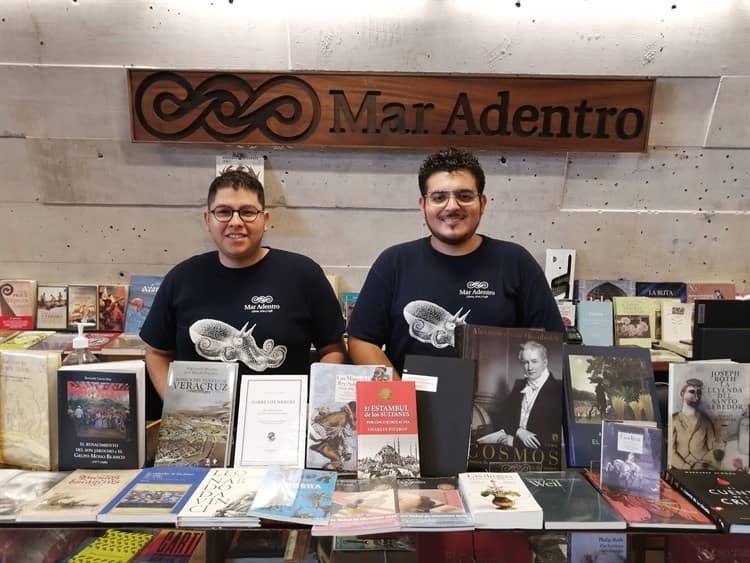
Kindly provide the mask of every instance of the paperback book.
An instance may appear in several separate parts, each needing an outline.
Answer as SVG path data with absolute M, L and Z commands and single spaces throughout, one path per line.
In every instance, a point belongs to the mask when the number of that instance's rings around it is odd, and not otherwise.
M 443 531 L 447 529 L 454 531 L 475 529 L 473 519 L 464 506 L 458 487 L 458 481 L 456 477 L 440 477 L 416 479 L 398 479 L 398 505 L 402 531 Z
M 37 289 L 36 324 L 36 329 L 55 330 L 67 330 L 68 291 L 67 286 L 61 285 L 39 285 Z
M 306 467 L 354 473 L 356 469 L 357 454 L 356 381 L 392 381 L 392 368 L 383 366 L 313 363 L 310 369 L 310 398 L 306 458 Z
M 613 311 L 611 301 L 580 301 L 577 306 L 578 322 L 577 327 L 582 337 L 583 344 L 593 346 L 612 346 L 614 342 L 613 333 Z
M 33 280 L 0 280 L 0 329 L 21 330 L 33 330 L 35 325 L 37 294 L 37 282 Z
M 70 563 L 111 562 L 129 562 L 153 539 L 152 533 L 109 529 L 101 536 L 95 538 L 69 559 Z
M 589 533 L 575 532 L 570 534 L 568 556 L 568 561 L 579 563 L 603 561 L 619 562 L 623 562 L 627 561 L 627 534 L 623 533 Z
M 102 356 L 144 356 L 146 347 L 145 343 L 138 334 L 130 333 L 121 333 L 113 340 L 105 345 L 101 350 Z
M 654 304 L 648 297 L 613 297 L 613 304 L 615 345 L 629 345 L 650 348 L 656 333 L 656 321 Z
M 536 501 L 518 473 L 505 473 L 479 472 L 477 473 L 459 473 L 459 487 L 468 508 L 474 519 L 476 528 L 505 529 L 543 529 L 543 516 L 542 509 Z
M 133 563 L 185 563 L 206 561 L 205 533 L 201 531 L 175 530 L 163 529 L 146 545 L 133 561 Z
M 231 452 L 231 434 L 233 426 L 233 411 L 238 368 L 238 364 L 225 362 L 172 361 L 169 366 L 166 393 L 154 466 L 184 466 L 225 467 L 229 464 Z
M 0 350 L 23 350 L 27 349 L 55 333 L 54 331 L 19 331 L 9 338 L 0 343 Z
M 677 344 L 691 341 L 692 337 L 692 332 L 694 308 L 694 303 L 680 303 L 662 302 L 661 325 L 662 329 L 661 336 L 662 343 L 669 342 Z
M 687 302 L 692 303 L 698 300 L 731 300 L 735 299 L 735 284 L 731 283 L 722 283 L 709 282 L 705 283 L 687 283 Z
M 579 301 L 611 301 L 613 297 L 631 297 L 636 295 L 636 284 L 634 280 L 577 280 L 578 293 L 577 297 Z
M 622 491 L 651 499 L 658 499 L 660 492 L 660 478 L 662 467 L 662 430 L 656 426 L 643 423 L 604 421 L 602 425 L 602 447 L 600 484 L 602 488 Z
M 470 471 L 504 471 L 559 470 L 561 466 L 562 386 L 562 334 L 528 329 L 494 327 L 468 324 L 457 326 L 457 346 L 460 357 L 476 360 L 477 366 L 468 467 Z
M 76 331 L 77 323 L 91 323 L 89 329 L 93 331 L 98 330 L 98 286 L 94 285 L 68 285 L 68 329 Z
M 686 284 L 683 282 L 636 282 L 636 296 L 640 296 L 652 298 L 669 299 L 678 299 L 684 303 L 687 297 L 686 290 Z
M 126 312 L 125 332 L 132 333 L 139 333 L 142 326 L 151 308 L 155 296 L 163 280 L 163 276 L 136 275 L 132 275 L 130 280 L 129 293 L 129 297 Z
M 128 285 L 116 284 L 112 285 L 98 285 L 98 328 L 102 331 L 106 331 L 123 332 L 125 328 L 125 313 L 128 300 Z
M 17 515 L 25 505 L 35 501 L 67 475 L 65 472 L 29 471 L 20 471 L 3 482 L 0 488 L 0 522 L 10 522 L 15 521 Z

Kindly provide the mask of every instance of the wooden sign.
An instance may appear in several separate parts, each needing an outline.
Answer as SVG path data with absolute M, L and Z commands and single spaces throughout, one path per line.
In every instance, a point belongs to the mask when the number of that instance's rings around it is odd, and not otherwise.
M 129 70 L 133 141 L 271 146 L 433 149 L 451 146 L 482 150 L 495 150 L 513 148 L 543 151 L 575 151 L 642 152 L 646 150 L 654 79 L 523 78 L 488 76 L 326 73 L 228 73 L 195 71 Z

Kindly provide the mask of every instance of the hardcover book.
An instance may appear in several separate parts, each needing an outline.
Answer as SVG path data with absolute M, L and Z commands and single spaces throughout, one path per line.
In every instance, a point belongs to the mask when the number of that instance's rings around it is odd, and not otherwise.
M 400 530 L 400 521 L 397 502 L 397 486 L 395 477 L 384 477 L 367 479 L 337 479 L 334 493 L 332 513 L 328 524 L 313 526 L 312 536 L 343 535 L 348 536 L 395 532 Z
M 56 391 L 56 373 L 61 361 L 60 354 L 36 352 L 4 350 L 0 352 L 0 437 L 0 460 L 5 464 L 34 469 L 55 470 L 58 465 L 57 400 Z
M 602 300 L 611 301 L 613 297 L 631 297 L 636 295 L 635 290 L 636 284 L 634 280 L 577 280 L 578 292 L 577 297 L 579 301 L 600 301 Z
M 49 523 L 82 522 L 95 522 L 98 514 L 110 500 L 130 482 L 140 472 L 137 470 L 75 470 L 35 501 L 25 506 L 19 513 L 16 522 L 45 522 Z
M 600 484 L 603 489 L 618 490 L 651 499 L 658 499 L 660 494 L 660 476 L 662 468 L 662 430 L 653 423 L 649 425 L 644 423 L 604 421 L 602 425 L 602 446 Z
M 224 526 L 259 527 L 260 523 L 258 518 L 247 514 L 264 476 L 266 472 L 266 468 L 212 468 L 189 499 L 177 516 L 177 525 L 183 527 Z
M 336 472 L 329 471 L 272 466 L 267 471 L 255 496 L 248 514 L 273 520 L 309 525 L 326 525 L 330 519 L 333 505 L 333 497 L 337 476 Z
M 205 532 L 201 531 L 173 530 L 165 529 L 160 531 L 156 537 L 151 540 L 132 562 L 134 563 L 185 563 L 206 561 Z
M 612 346 L 614 342 L 613 335 L 613 311 L 611 301 L 580 301 L 577 306 L 578 322 L 577 328 L 581 334 L 584 345 L 597 346 Z
M 358 427 L 357 444 L 357 478 L 368 478 L 389 476 L 400 477 L 416 477 L 420 475 L 418 426 L 416 400 L 416 388 L 414 382 L 406 381 L 358 381 L 356 385 L 356 403 Z
M 0 329 L 23 330 L 33 330 L 35 326 L 37 291 L 37 282 L 33 280 L 0 280 Z
M 649 351 L 642 348 L 574 346 L 566 346 L 564 364 L 565 410 L 565 428 L 568 465 L 572 467 L 590 467 L 592 462 L 601 461 L 601 424 L 603 420 L 652 421 L 661 424 L 653 372 Z
M 36 500 L 68 474 L 62 472 L 32 471 L 21 471 L 4 482 L 0 488 L 0 522 L 14 521 L 18 513 L 26 504 Z
M 310 369 L 310 401 L 306 457 L 306 467 L 311 468 L 318 468 L 352 473 L 356 471 L 357 450 L 356 417 L 356 381 L 392 380 L 392 368 L 383 366 L 313 363 Z
M 240 467 L 279 465 L 303 468 L 305 458 L 306 418 L 308 390 L 308 376 L 304 374 L 300 375 L 261 375 L 241 375 L 240 395 L 236 443 L 233 466 Z
M 722 471 L 706 471 L 684 470 L 672 468 L 667 473 L 668 481 L 692 501 L 705 514 L 715 521 L 722 531 L 732 533 L 750 533 L 750 475 L 744 472 Z
M 63 366 L 58 370 L 57 389 L 60 469 L 133 469 L 143 466 L 145 459 L 145 364 L 141 359 L 132 361 Z
M 543 529 L 543 514 L 541 508 L 517 473 L 503 473 L 482 472 L 478 473 L 459 473 L 459 486 L 467 507 L 474 519 L 476 528 L 505 529 Z
M 98 326 L 100 331 L 104 331 L 123 332 L 125 328 L 125 313 L 128 302 L 128 285 L 116 284 L 112 285 L 98 285 Z
M 68 291 L 67 286 L 63 286 L 39 285 L 37 289 L 36 324 L 36 329 L 63 330 L 67 329 Z
M 477 366 L 468 470 L 503 471 L 559 470 L 561 466 L 562 386 L 562 334 L 528 329 L 494 327 L 470 324 L 457 326 L 457 346 L 460 357 L 476 360 Z
M 683 341 L 690 341 L 692 338 L 692 332 L 694 308 L 694 303 L 679 303 L 663 302 L 661 316 L 661 342 L 666 342 L 679 343 Z
M 735 284 L 731 283 L 720 283 L 708 282 L 706 283 L 687 283 L 687 302 L 692 303 L 697 300 L 735 300 Z
M 602 490 L 599 484 L 599 473 L 587 472 L 586 476 L 616 511 L 626 520 L 629 528 L 654 528 L 677 529 L 689 531 L 696 530 L 715 530 L 716 526 L 683 496 L 662 479 L 660 483 L 660 497 L 654 500 L 620 491 L 608 490 Z
M 150 522 L 165 523 L 174 523 L 178 514 L 205 476 L 209 470 L 205 468 L 193 467 L 161 467 L 142 469 L 135 478 L 108 503 L 100 513 L 97 520 L 104 523 Z
M 53 331 L 20 331 L 0 344 L 0 350 L 25 350 L 56 333 Z
M 76 330 L 78 322 L 91 323 L 88 329 L 94 331 L 98 330 L 98 286 L 94 285 L 68 285 L 68 329 Z
M 125 332 L 132 333 L 139 333 L 153 303 L 154 298 L 163 280 L 163 276 L 137 275 L 132 275 L 130 280 L 129 293 L 129 297 L 126 312 Z
M 398 507 L 400 515 L 402 531 L 441 531 L 447 529 L 454 531 L 475 529 L 473 519 L 465 507 L 458 489 L 458 481 L 456 477 L 402 479 L 398 480 Z
M 545 529 L 571 530 L 576 529 L 625 529 L 626 523 L 603 498 L 582 473 L 575 471 L 561 471 L 557 472 L 528 472 L 519 474 L 536 501 L 542 506 Z
M 185 361 L 172 361 L 169 366 L 167 385 L 154 466 L 184 466 L 225 467 L 229 464 L 231 451 L 231 434 L 233 426 L 233 411 L 238 367 L 238 363 Z
M 645 297 L 613 297 L 613 304 L 615 341 L 616 345 L 630 345 L 650 348 L 656 334 L 655 327 L 656 320 L 654 306 L 650 299 Z
M 627 561 L 627 534 L 623 533 L 610 533 L 608 534 L 575 532 L 570 534 L 568 556 L 568 560 L 572 562 L 591 562 L 602 561 L 623 562 Z
M 576 252 L 574 249 L 546 249 L 545 274 L 548 283 L 556 299 L 573 300 L 575 262 Z
M 640 296 L 653 298 L 670 299 L 678 299 L 684 303 L 687 297 L 685 282 L 636 282 L 636 291 L 635 296 Z
M 472 409 L 474 392 L 473 385 L 476 369 L 474 360 L 459 358 L 407 355 L 405 359 L 402 381 L 414 380 L 417 387 L 417 409 L 419 433 L 420 459 L 420 471 L 422 477 L 442 477 L 448 475 L 456 475 L 467 470 L 469 446 L 471 435 Z
M 667 458 L 667 466 L 679 469 L 739 471 L 748 472 L 750 443 L 750 420 L 748 410 L 750 403 L 750 364 L 715 361 L 669 364 L 669 415 L 668 420 L 669 440 Z

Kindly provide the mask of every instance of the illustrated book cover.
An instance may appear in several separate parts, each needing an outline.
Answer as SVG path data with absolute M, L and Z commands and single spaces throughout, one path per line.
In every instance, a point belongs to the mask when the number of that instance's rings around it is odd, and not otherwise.
M 698 300 L 734 300 L 736 292 L 735 284 L 731 283 L 709 282 L 704 283 L 687 283 L 687 302 L 692 303 Z
M 67 285 L 38 285 L 37 290 L 36 323 L 36 329 L 53 330 L 67 330 L 68 291 Z
M 309 525 L 324 525 L 328 523 L 332 512 L 334 491 L 338 473 L 331 471 L 273 466 L 267 470 L 253 501 L 248 514 L 267 519 Z
M 603 420 L 652 421 L 661 426 L 661 416 L 659 411 L 654 377 L 649 350 L 632 347 L 599 347 L 566 345 L 565 350 L 563 382 L 565 391 L 565 432 L 568 466 L 590 468 L 592 462 L 599 462 L 601 457 L 601 424 Z
M 730 533 L 750 533 L 750 475 L 744 472 L 724 471 L 707 471 L 685 470 L 670 468 L 667 473 L 667 479 L 671 484 L 692 501 L 705 514 L 715 521 L 722 531 Z
M 5 464 L 33 469 L 52 470 L 58 467 L 58 442 L 56 374 L 61 362 L 60 354 L 39 352 L 3 350 L 0 354 L 0 444 L 0 460 Z
M 391 477 L 364 479 L 337 479 L 334 493 L 332 513 L 328 524 L 313 526 L 312 536 L 326 536 L 330 535 L 345 536 L 395 532 L 400 530 L 400 519 L 398 509 L 396 477 Z
M 582 563 L 603 561 L 612 562 L 627 562 L 627 533 L 592 533 L 574 532 L 570 534 L 568 545 L 568 561 L 575 563 Z
M 393 368 L 384 366 L 317 363 L 311 364 L 310 373 L 310 388 L 306 461 L 306 467 L 352 473 L 356 471 L 357 450 L 356 381 L 392 380 Z
M 141 360 L 63 366 L 58 370 L 57 391 L 58 402 L 59 464 L 61 469 L 133 469 L 142 467 L 145 461 L 145 363 Z
M 26 470 L 19 472 L 3 482 L 0 488 L 0 522 L 12 522 L 23 507 L 27 504 L 35 501 L 61 480 L 68 475 L 64 472 L 55 472 Z
M 602 442 L 600 486 L 605 489 L 622 491 L 655 500 L 660 496 L 660 477 L 662 470 L 662 453 L 663 431 L 653 423 L 603 421 L 602 426 Z
M 78 322 L 91 323 L 91 326 L 84 329 L 94 331 L 98 330 L 98 285 L 68 285 L 68 329 L 72 330 L 76 330 Z
M 112 498 L 119 492 L 138 474 L 140 470 L 78 470 L 72 472 L 38 499 L 24 507 L 19 513 L 16 522 L 46 522 L 50 523 L 81 522 L 96 522 L 97 515 Z
M 206 561 L 205 531 L 176 530 L 164 529 L 146 545 L 133 561 L 133 563 L 185 563 Z
M 477 364 L 468 471 L 502 471 L 557 470 L 561 469 L 562 389 L 562 333 L 527 329 L 495 327 L 469 324 L 456 327 L 459 357 L 475 360 Z
M 459 492 L 458 481 L 456 477 L 433 477 L 417 479 L 398 479 L 398 507 L 400 515 L 402 531 L 440 531 L 448 529 L 454 531 L 474 529 L 473 518 L 466 508 Z
M 163 276 L 139 275 L 132 275 L 130 279 L 129 294 L 126 311 L 125 332 L 132 333 L 139 333 L 142 326 L 151 308 L 155 296 L 163 280 Z
M 212 468 L 186 503 L 177 516 L 177 525 L 183 527 L 194 527 L 224 525 L 243 527 L 259 527 L 260 523 L 257 517 L 248 515 L 248 511 L 266 472 L 266 468 L 256 467 L 247 468 Z
M 577 305 L 578 322 L 577 327 L 582 337 L 583 345 L 600 346 L 611 346 L 614 344 L 613 329 L 613 311 L 611 301 L 580 301 Z
M 543 515 L 542 508 L 536 501 L 518 473 L 477 472 L 477 473 L 459 473 L 459 487 L 468 508 L 474 519 L 476 528 L 505 529 L 543 529 Z
M 724 534 L 674 534 L 667 536 L 667 551 L 672 562 L 676 563 L 683 562 L 699 562 L 706 560 L 711 563 L 737 563 L 750 560 L 750 544 L 744 536 Z
M 738 471 L 748 472 L 750 441 L 750 417 L 748 410 L 750 403 L 750 364 L 714 361 L 680 363 L 669 365 L 668 437 L 667 466 L 679 469 Z
M 172 361 L 169 366 L 166 390 L 154 466 L 183 466 L 226 467 L 230 461 L 232 441 L 233 413 L 238 367 L 237 362 Z
M 358 428 L 357 441 L 357 475 L 359 479 L 388 476 L 401 477 L 416 477 L 420 476 L 419 441 L 416 396 L 416 387 L 414 381 L 357 381 L 356 386 L 356 403 Z
M 304 468 L 305 452 L 307 400 L 308 394 L 308 378 L 307 374 L 293 375 L 275 375 L 241 375 L 241 381 L 236 443 L 234 454 L 233 467 L 241 467 L 278 465 Z
M 644 297 L 613 297 L 614 330 L 615 344 L 619 346 L 628 345 L 650 348 L 656 334 L 656 318 L 654 305 L 650 298 Z
M 114 284 L 110 285 L 98 285 L 98 327 L 100 331 L 124 332 L 126 319 L 125 314 L 128 301 L 128 286 L 121 284 Z
M 97 520 L 104 523 L 146 522 L 175 523 L 177 515 L 206 475 L 209 469 L 196 467 L 161 467 L 142 469 L 134 479 L 109 502 L 100 513 Z
M 37 282 L 33 280 L 0 280 L 0 329 L 21 330 L 31 330 L 35 329 L 37 294 Z
M 575 471 L 561 471 L 557 472 L 527 472 L 519 474 L 536 501 L 542 506 L 544 518 L 544 528 L 564 530 L 581 529 L 625 529 L 626 523 L 603 498 L 582 473 Z
M 636 282 L 633 280 L 598 280 L 580 279 L 576 283 L 578 289 L 577 296 L 578 301 L 611 301 L 613 297 L 632 297 L 636 295 Z
M 601 489 L 599 482 L 600 477 L 598 472 L 587 472 L 586 476 L 602 495 L 609 504 L 626 520 L 629 528 L 653 528 L 676 529 L 689 531 L 696 530 L 716 530 L 716 525 L 686 498 L 668 484 L 663 478 L 660 482 L 660 493 L 659 498 L 654 500 L 620 491 Z
M 449 475 L 456 475 L 467 470 L 473 409 L 474 385 L 476 363 L 471 359 L 414 355 L 406 355 L 402 377 L 403 381 L 411 380 L 415 381 L 417 392 L 417 413 L 419 432 L 420 460 L 421 477 L 441 477 Z
M 28 349 L 32 346 L 55 334 L 55 331 L 36 331 L 30 330 L 28 331 L 19 331 L 9 338 L 0 343 L 0 350 L 23 350 Z

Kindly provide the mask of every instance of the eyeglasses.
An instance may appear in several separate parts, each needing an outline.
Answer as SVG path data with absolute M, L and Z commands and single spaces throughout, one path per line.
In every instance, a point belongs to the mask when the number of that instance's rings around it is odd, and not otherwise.
M 237 213 L 242 221 L 246 223 L 253 223 L 262 212 L 252 207 L 244 207 L 240 209 L 233 209 L 230 207 L 220 206 L 208 211 L 214 216 L 216 220 L 222 223 L 229 223 L 232 219 L 235 213 Z
M 450 198 L 454 198 L 457 203 L 461 205 L 466 205 L 474 203 L 478 199 L 479 195 L 478 192 L 471 190 L 458 190 L 456 191 L 436 191 L 429 193 L 425 196 L 430 203 L 437 206 L 446 205 Z

